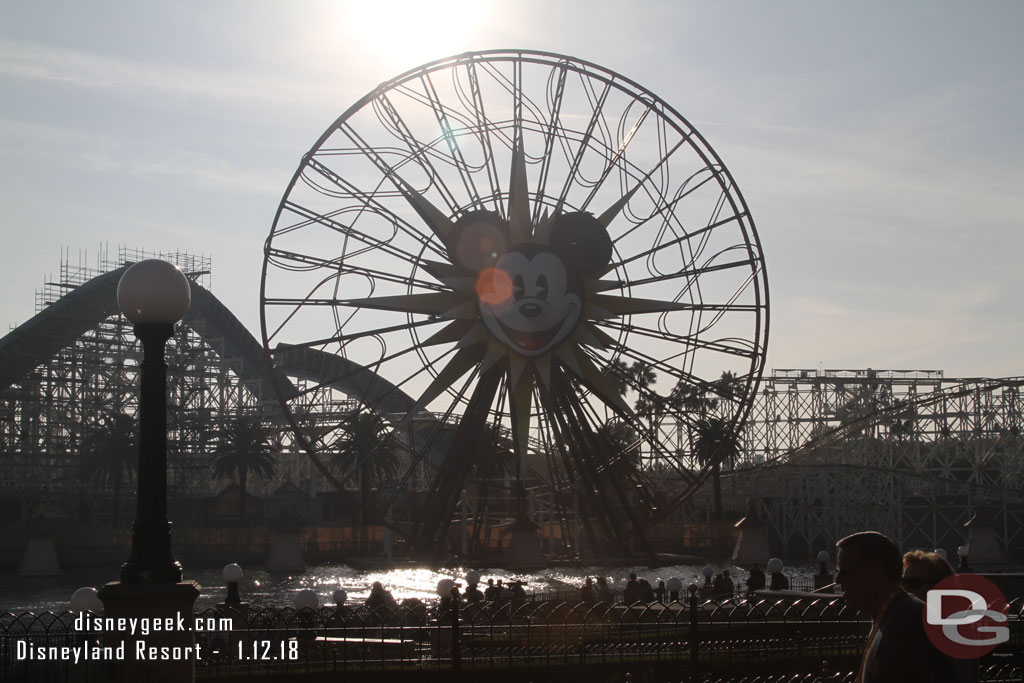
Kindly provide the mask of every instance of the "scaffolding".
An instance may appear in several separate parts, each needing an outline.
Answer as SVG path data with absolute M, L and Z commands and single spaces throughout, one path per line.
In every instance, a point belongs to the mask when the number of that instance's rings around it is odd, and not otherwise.
M 113 415 L 128 415 L 134 423 L 138 408 L 138 374 L 142 348 L 133 335 L 131 323 L 118 313 L 93 324 L 75 339 L 55 339 L 63 348 L 9 385 L 0 395 L 0 514 L 5 522 L 45 517 L 76 518 L 99 527 L 120 526 L 133 518 L 134 493 L 129 476 L 124 482 L 117 511 L 114 507 L 113 482 L 90 471 L 80 454 L 83 438 Z M 177 521 L 192 522 L 204 509 L 195 502 L 214 494 L 223 484 L 210 475 L 210 440 L 229 417 L 248 411 L 272 414 L 275 407 L 269 389 L 239 375 L 242 359 L 228 354 L 223 340 L 205 329 L 202 319 L 178 326 L 167 346 L 169 419 L 168 428 L 168 495 Z M 161 258 L 176 264 L 195 284 L 208 288 L 211 274 L 211 259 L 183 252 L 150 252 L 119 247 L 116 256 L 101 248 L 93 266 L 80 253 L 75 263 L 64 251 L 58 277 L 47 280 L 36 296 L 36 313 L 41 314 L 64 296 L 100 276 L 145 258 Z
M 775 542 L 791 556 L 811 555 L 848 533 L 867 528 L 885 529 L 906 546 L 951 547 L 963 542 L 962 524 L 979 508 L 987 509 L 1008 554 L 1019 558 L 1024 552 L 1024 449 L 1020 379 L 948 378 L 939 370 L 779 369 L 764 379 L 739 438 L 739 456 L 722 464 L 722 488 L 726 515 L 742 516 L 750 499 L 756 499 Z M 123 526 L 133 517 L 134 495 L 130 476 L 121 481 L 121 496 L 114 495 L 115 483 L 88 470 L 81 456 L 83 438 L 114 413 L 136 417 L 140 349 L 129 324 L 110 303 L 105 314 L 88 321 L 72 307 L 62 307 L 67 325 L 43 327 L 53 339 L 33 338 L 58 350 L 27 365 L 0 339 L 0 368 L 25 367 L 0 387 L 0 524 L 44 517 L 75 518 L 97 527 Z M 264 357 L 258 343 L 236 322 L 230 335 L 222 322 L 194 315 L 178 326 L 166 352 L 169 369 L 168 493 L 171 517 L 181 524 L 202 525 L 205 504 L 229 483 L 212 475 L 213 445 L 220 430 L 239 414 L 260 414 L 279 437 L 280 451 L 274 476 L 252 482 L 250 492 L 266 498 L 288 483 L 312 499 L 333 489 L 290 435 L 269 380 L 253 367 Z M 102 249 L 92 266 L 63 252 L 58 277 L 48 279 L 36 296 L 37 314 L 60 309 L 60 301 L 139 259 L 157 257 L 176 263 L 202 293 L 210 288 L 211 259 L 182 252 L 154 253 L 121 247 L 115 257 Z M 331 432 L 358 403 L 325 383 L 291 378 L 309 405 L 295 410 L 318 424 L 302 426 L 307 439 Z M 558 502 L 573 492 L 541 477 L 530 485 L 530 502 L 545 523 L 581 524 Z M 687 523 L 712 519 L 711 487 L 706 486 L 667 517 L 666 525 L 677 530 Z M 662 442 L 692 453 L 690 428 L 662 421 L 658 427 Z M 648 473 L 666 501 L 680 486 L 678 479 L 652 469 Z M 428 479 L 425 472 L 414 472 L 407 493 L 414 495 Z M 463 513 L 474 512 L 472 495 L 463 496 Z M 442 416 L 421 415 L 416 422 L 436 423 Z M 495 501 L 493 509 L 512 509 Z M 85 330 L 71 336 L 65 329 Z

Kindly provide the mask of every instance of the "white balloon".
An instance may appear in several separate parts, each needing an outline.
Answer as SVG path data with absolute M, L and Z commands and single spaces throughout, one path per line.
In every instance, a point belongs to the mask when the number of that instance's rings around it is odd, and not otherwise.
M 96 613 L 102 612 L 103 608 L 103 603 L 98 597 L 98 591 L 92 587 L 83 587 L 76 590 L 73 594 L 70 601 L 70 610 L 78 612 L 89 611 Z
M 300 610 L 305 609 L 316 609 L 319 605 L 319 598 L 315 591 L 308 589 L 299 590 L 296 594 L 293 601 L 295 608 Z

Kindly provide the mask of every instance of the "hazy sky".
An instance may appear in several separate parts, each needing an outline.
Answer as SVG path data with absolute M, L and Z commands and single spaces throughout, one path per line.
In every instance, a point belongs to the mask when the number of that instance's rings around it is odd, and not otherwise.
M 2 332 L 34 314 L 34 291 L 59 267 L 61 247 L 94 263 L 99 245 L 206 253 L 213 261 L 212 289 L 258 337 L 261 253 L 279 201 L 303 154 L 345 109 L 375 85 L 419 64 L 472 49 L 525 48 L 558 52 L 598 63 L 649 87 L 699 129 L 729 167 L 749 204 L 766 254 L 771 310 L 768 368 L 845 368 L 944 369 L 948 376 L 1024 375 L 1024 270 L 1017 264 L 1024 247 L 1024 66 L 1019 34 L 1024 24 L 1024 3 L 1014 2 L 572 2 L 386 2 L 65 2 L 0 0 L 0 267 Z

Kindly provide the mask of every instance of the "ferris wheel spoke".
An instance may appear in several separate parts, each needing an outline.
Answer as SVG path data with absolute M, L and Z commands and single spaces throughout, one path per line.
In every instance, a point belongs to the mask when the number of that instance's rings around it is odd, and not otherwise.
M 575 392 L 571 380 L 562 373 L 554 373 L 553 380 L 556 396 L 560 397 L 567 424 L 579 447 L 577 451 L 577 463 L 580 469 L 587 474 L 608 517 L 613 536 L 621 545 L 627 556 L 631 555 L 630 542 L 635 538 L 639 539 L 649 557 L 655 555 L 650 547 L 634 512 L 634 507 L 623 490 L 618 477 L 603 477 L 594 456 L 609 463 L 618 455 L 611 452 L 613 446 L 608 439 L 598 438 L 593 427 L 594 423 L 588 422 L 584 403 Z M 628 531 L 619 524 L 620 515 L 631 523 L 632 529 Z M 619 507 L 607 496 L 608 488 L 618 501 Z
M 658 359 L 625 346 L 620 349 L 620 356 L 631 359 L 641 366 L 664 374 L 675 379 L 677 385 L 682 384 L 699 387 L 706 391 L 714 391 L 714 384 L 695 375 L 681 370 L 671 363 L 671 359 Z M 619 377 L 620 380 L 625 382 L 633 391 L 642 392 L 647 390 L 628 375 Z M 669 406 L 669 399 L 659 395 L 652 391 L 648 391 L 645 395 L 660 406 Z M 590 354 L 590 356 L 595 363 L 605 361 Z M 630 416 L 635 414 L 631 407 L 625 415 Z M 611 391 L 621 397 L 621 394 L 612 387 Z M 602 375 L 606 375 L 609 367 L 606 365 Z M 602 400 L 605 398 L 599 395 Z
M 656 209 L 647 217 L 633 219 L 633 226 L 618 233 L 613 241 L 617 244 L 623 243 L 629 239 L 638 231 L 656 218 L 661 218 L 666 228 L 671 225 L 675 225 L 674 231 L 682 232 L 685 237 L 705 239 L 712 226 L 690 232 L 682 227 L 674 215 L 675 209 L 689 196 L 714 179 L 714 170 L 707 165 L 682 182 L 670 201 L 659 193 L 652 196 L 648 182 L 662 165 L 656 164 L 634 186 L 630 192 L 630 196 L 643 188 L 648 196 L 655 204 Z M 689 139 L 685 138 L 678 142 L 663 159 L 663 163 Z M 703 174 L 704 178 L 691 187 L 689 183 Z M 655 246 L 659 247 L 663 244 L 659 241 Z
M 303 395 L 311 395 L 323 390 L 329 389 L 336 384 L 345 380 L 351 379 L 363 371 L 377 372 L 381 367 L 386 367 L 391 363 L 417 351 L 414 347 L 406 347 L 394 353 L 387 355 L 383 355 L 374 363 L 356 367 L 350 370 L 325 376 L 314 382 L 308 384 L 304 390 L 299 393 Z M 267 350 L 272 358 L 289 353 L 294 345 L 288 344 L 280 344 Z M 393 385 L 396 389 L 400 389 L 414 378 L 425 373 L 429 375 L 430 371 L 426 366 L 420 366 L 416 371 L 402 382 Z M 455 349 L 451 349 L 448 353 L 444 354 L 441 358 L 455 351 Z
M 673 458 L 660 446 L 660 442 L 654 429 L 640 421 L 630 422 L 622 422 L 637 433 L 629 444 L 620 444 L 621 448 L 616 452 L 611 453 L 611 457 L 604 462 L 603 469 L 614 470 L 619 462 L 628 463 L 630 457 L 635 457 L 638 465 L 634 468 L 619 468 L 626 470 L 627 477 L 633 484 L 637 495 L 644 501 L 649 502 L 653 507 L 654 501 L 651 497 L 652 486 L 649 479 L 644 473 L 640 450 L 642 444 L 649 443 L 653 452 L 651 458 L 657 458 L 661 464 L 672 468 L 676 475 L 686 479 L 692 479 L 692 474 L 681 465 L 677 458 Z M 579 404 L 587 416 L 587 419 L 596 431 L 607 428 L 608 421 L 598 413 L 592 404 L 579 395 Z
M 739 268 L 749 271 L 757 267 L 758 263 L 754 258 L 746 258 L 742 260 L 711 264 L 710 259 L 706 264 L 699 267 L 684 269 L 677 272 L 660 274 L 647 278 L 634 280 L 630 282 L 631 287 L 637 287 L 645 285 L 682 279 L 690 280 L 694 282 L 702 275 L 714 272 Z
M 562 139 L 558 132 L 561 128 L 560 123 L 561 110 L 565 95 L 568 70 L 564 64 L 552 68 L 552 74 L 557 73 L 556 86 L 548 107 L 549 113 L 544 130 L 544 147 L 536 187 L 535 196 L 539 198 L 545 196 L 555 142 Z M 535 225 L 542 220 L 543 202 L 535 201 L 532 221 Z
M 601 327 L 605 327 L 618 332 L 624 332 L 649 338 L 653 340 L 663 340 L 670 341 L 674 345 L 695 350 L 701 349 L 749 360 L 753 360 L 759 356 L 757 346 L 746 340 L 737 338 L 729 339 L 706 339 L 698 335 L 691 335 L 677 334 L 632 323 L 628 324 L 614 320 L 609 320 L 598 323 Z M 729 345 L 730 341 L 737 345 Z
M 343 346 L 349 342 L 370 337 L 384 335 L 394 332 L 403 332 L 412 329 L 441 324 L 446 321 L 434 318 L 430 318 L 419 321 L 405 322 L 388 327 L 377 328 L 358 332 L 342 333 L 329 337 L 296 343 L 289 346 L 304 348 L 314 348 L 339 343 Z
M 577 182 L 581 164 L 586 151 L 590 148 L 590 143 L 595 129 L 602 120 L 602 110 L 611 90 L 610 84 L 606 83 L 594 106 L 593 111 L 573 159 L 566 174 L 566 179 L 558 195 L 554 213 L 560 212 L 574 183 Z
M 346 263 L 345 272 L 353 275 L 362 276 L 371 281 L 379 281 L 390 282 L 435 291 L 444 291 L 448 288 L 442 284 L 419 279 L 411 275 L 406 276 L 365 266 L 357 266 Z M 315 266 L 326 270 L 334 271 L 335 276 L 340 271 L 343 258 L 327 259 L 305 254 L 273 248 L 268 248 L 265 252 L 270 259 Z
M 559 450 L 569 488 L 579 499 L 578 505 L 582 516 L 589 518 L 596 517 L 597 525 L 603 533 L 605 538 L 612 538 L 616 535 L 608 518 L 615 516 L 601 509 L 599 490 L 591 474 L 579 460 L 579 439 L 575 438 L 565 409 L 553 391 L 538 394 L 545 413 L 548 417 L 547 426 L 551 435 L 551 443 Z M 599 540 L 596 534 L 597 530 L 587 523 L 582 529 L 593 546 L 598 548 Z
M 474 461 L 480 457 L 479 446 L 484 426 L 488 418 L 490 407 L 501 381 L 501 373 L 497 368 L 489 372 L 480 374 L 446 455 L 432 484 L 436 495 L 432 496 L 418 522 L 414 537 L 414 547 L 420 552 L 431 552 L 435 561 L 444 545 L 441 541 L 447 531 L 451 514 L 468 473 L 472 470 Z
M 439 193 L 448 207 L 454 210 L 460 203 L 445 181 L 444 176 L 430 161 L 433 156 L 434 149 L 433 145 L 423 145 L 411 131 L 403 118 L 386 94 L 382 94 L 378 100 L 394 126 L 398 136 L 408 149 L 414 159 L 419 162 L 430 177 L 431 184 Z M 441 139 L 446 139 L 442 134 Z
M 478 366 L 484 351 L 478 346 L 457 349 L 443 369 L 437 373 L 430 385 L 426 388 L 417 401 L 410 415 L 426 408 L 428 404 L 438 397 L 461 377 Z
M 646 299 L 633 299 L 624 297 L 600 295 L 595 295 L 593 303 L 594 317 L 604 317 L 680 311 L 750 312 L 760 310 L 761 306 L 755 304 L 747 305 L 727 303 L 718 304 L 705 302 L 691 303 Z
M 457 140 L 454 135 L 449 115 L 439 98 L 432 81 L 428 76 L 424 75 L 421 80 L 426 97 L 426 102 L 433 112 L 442 131 L 450 153 L 455 163 L 453 165 L 470 200 L 470 206 L 482 206 L 481 196 L 476 186 L 474 176 L 468 165 Z
M 608 159 L 598 178 L 591 188 L 589 193 L 581 205 L 582 209 L 586 210 L 609 176 L 619 165 L 622 160 L 626 150 L 637 132 L 654 108 L 648 106 L 631 129 L 626 134 L 622 139 L 613 155 Z M 642 183 L 651 177 L 657 168 L 667 160 L 675 150 L 675 148 L 664 156 L 662 160 L 644 176 L 640 183 Z M 683 143 L 680 141 L 676 148 Z
M 413 260 L 417 256 L 393 244 L 392 240 L 404 222 L 389 210 L 381 214 L 397 228 L 388 239 L 379 239 L 340 221 L 334 220 L 331 216 L 319 213 L 312 209 L 293 201 L 285 202 L 284 208 L 303 219 L 300 223 L 288 226 L 278 234 L 278 236 L 313 225 L 318 225 L 358 242 L 366 246 L 360 248 L 360 252 L 371 249 L 377 250 L 389 256 L 405 260 Z M 421 248 L 426 248 L 438 257 L 445 258 L 446 254 L 440 245 L 413 231 L 404 231 L 407 236 L 412 237 Z
M 721 219 L 701 228 L 683 234 L 677 238 L 668 241 L 662 242 L 651 248 L 637 253 L 609 265 L 609 271 L 622 267 L 637 260 L 649 257 L 664 249 L 690 242 L 696 239 L 703 238 L 713 231 L 734 222 L 738 223 L 750 217 L 744 212 Z
M 495 155 L 489 131 L 497 128 L 490 121 L 487 115 L 477 68 L 477 61 L 472 59 L 465 64 L 466 74 L 469 81 L 473 112 L 476 119 L 476 129 L 479 133 L 479 139 L 483 149 L 486 167 L 488 184 L 493 191 L 494 209 L 499 212 L 503 209 L 500 204 L 501 189 L 500 178 L 496 165 Z
M 407 183 L 400 172 L 405 165 L 410 163 L 421 168 L 429 178 L 432 186 L 436 186 L 437 178 L 436 172 L 423 156 L 414 153 L 402 155 L 402 162 L 394 166 L 388 163 L 378 151 L 363 140 L 356 130 L 347 124 L 343 124 L 339 129 L 377 168 L 385 178 L 392 182 L 399 191 L 408 198 L 409 193 L 421 198 L 422 193 L 418 192 Z M 446 192 L 439 192 L 447 204 L 447 212 L 437 212 L 445 216 L 454 214 L 458 207 Z
M 459 318 L 472 316 L 472 310 L 466 303 L 476 305 L 473 301 L 467 302 L 465 295 L 458 292 L 448 291 L 428 293 L 373 297 L 346 300 L 342 301 L 335 300 L 336 304 L 340 305 L 373 309 L 430 315 L 441 315 L 447 318 Z

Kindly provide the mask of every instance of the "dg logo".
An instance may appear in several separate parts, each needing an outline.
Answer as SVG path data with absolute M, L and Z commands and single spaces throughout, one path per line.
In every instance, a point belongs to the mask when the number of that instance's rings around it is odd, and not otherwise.
M 924 616 L 926 634 L 937 649 L 952 657 L 963 659 L 972 659 L 985 655 L 1010 638 L 1008 625 L 1008 607 L 1005 598 L 997 586 L 986 578 L 973 574 L 958 574 L 942 580 L 933 589 L 928 591 Z

